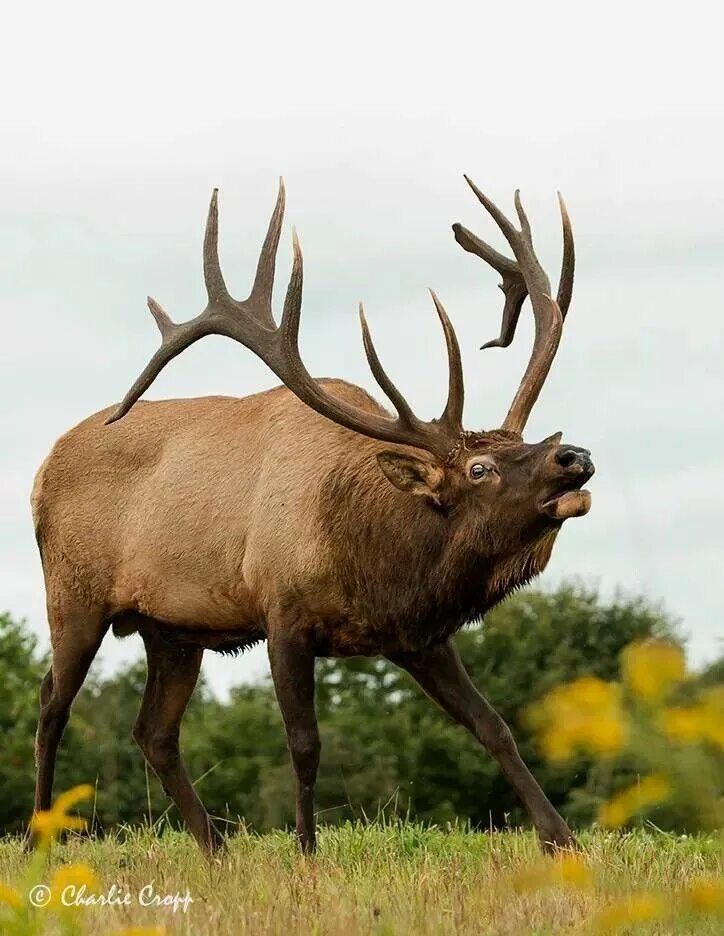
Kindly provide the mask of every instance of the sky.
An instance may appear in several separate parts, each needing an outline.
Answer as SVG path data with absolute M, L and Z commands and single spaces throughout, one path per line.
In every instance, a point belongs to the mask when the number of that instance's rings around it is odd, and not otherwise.
M 661 601 L 689 635 L 690 658 L 698 664 L 721 652 L 724 490 L 722 277 L 724 273 L 724 112 L 719 30 L 710 3 L 454 3 L 203 3 L 190 10 L 177 3 L 13 5 L 0 38 L 0 79 L 5 90 L 0 121 L 0 269 L 2 432 L 0 503 L 0 607 L 26 620 L 47 647 L 42 577 L 27 500 L 35 472 L 57 437 L 87 415 L 121 398 L 158 343 L 144 297 L 151 292 L 177 320 L 194 316 L 204 306 L 200 242 L 211 188 L 220 187 L 222 266 L 233 293 L 246 295 L 281 173 L 287 185 L 287 224 L 276 282 L 285 284 L 294 222 L 306 256 L 301 348 L 312 374 L 344 377 L 380 395 L 365 365 L 355 307 L 363 299 L 379 352 L 418 414 L 430 418 L 442 409 L 446 377 L 443 342 L 426 287 L 436 288 L 457 328 L 466 368 L 466 427 L 492 428 L 501 423 L 529 356 L 533 318 L 527 305 L 513 347 L 480 352 L 479 345 L 498 334 L 501 299 L 495 273 L 455 244 L 449 225 L 458 220 L 503 250 L 502 239 L 463 182 L 463 171 L 509 212 L 515 187 L 521 187 L 542 261 L 555 281 L 561 249 L 555 190 L 563 191 L 575 228 L 578 259 L 576 285 L 561 348 L 526 432 L 532 442 L 561 429 L 566 440 L 591 448 L 597 468 L 591 514 L 565 525 L 541 585 L 577 578 L 612 596 L 617 589 Z M 207 338 L 174 362 L 156 381 L 149 398 L 253 393 L 278 382 L 248 351 L 223 338 Z M 205 673 L 217 692 L 267 672 L 264 649 L 233 659 L 206 653 Z M 99 664 L 107 671 L 140 654 L 138 637 L 121 642 L 108 635 Z

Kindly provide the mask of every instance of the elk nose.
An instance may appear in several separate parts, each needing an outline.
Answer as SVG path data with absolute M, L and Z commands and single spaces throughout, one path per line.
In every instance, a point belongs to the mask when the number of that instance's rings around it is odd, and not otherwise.
M 592 476 L 594 470 L 594 466 L 590 456 L 592 455 L 588 449 L 568 445 L 559 447 L 555 455 L 556 462 L 562 467 L 568 469 L 577 468 L 582 472 Z

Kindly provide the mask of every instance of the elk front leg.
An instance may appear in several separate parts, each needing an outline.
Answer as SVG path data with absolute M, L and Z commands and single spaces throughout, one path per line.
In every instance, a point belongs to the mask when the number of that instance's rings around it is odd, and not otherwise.
M 292 633 L 276 631 L 271 633 L 268 639 L 268 650 L 274 687 L 285 727 L 289 750 L 296 777 L 296 831 L 301 849 L 306 855 L 314 852 L 316 845 L 314 805 L 314 790 L 319 762 L 321 746 L 314 703 L 315 685 L 314 673 L 315 657 L 313 646 L 302 636 Z
M 569 847 L 575 845 L 575 840 L 567 825 L 554 808 L 523 761 L 509 728 L 502 718 L 473 685 L 454 646 L 450 642 L 420 653 L 394 657 L 392 661 L 409 672 L 429 697 L 476 738 L 498 762 L 504 775 L 516 791 L 526 809 L 537 832 L 544 850 L 550 851 L 558 847 Z

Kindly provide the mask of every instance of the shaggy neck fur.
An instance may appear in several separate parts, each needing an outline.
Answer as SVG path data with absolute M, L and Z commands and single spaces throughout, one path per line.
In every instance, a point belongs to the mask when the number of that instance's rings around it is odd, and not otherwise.
M 380 642 L 413 651 L 440 642 L 466 624 L 478 618 L 513 591 L 543 571 L 549 559 L 557 530 L 546 529 L 530 542 L 516 547 L 496 545 L 495 531 L 485 528 L 484 522 L 462 509 L 446 514 L 434 510 L 420 498 L 396 491 L 378 473 L 376 466 L 366 470 L 359 466 L 331 472 L 320 496 L 320 520 L 332 552 L 349 613 L 378 633 Z

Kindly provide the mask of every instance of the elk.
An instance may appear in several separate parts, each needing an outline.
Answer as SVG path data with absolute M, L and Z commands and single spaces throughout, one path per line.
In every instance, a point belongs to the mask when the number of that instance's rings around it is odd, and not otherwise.
M 203 267 L 208 303 L 198 316 L 178 325 L 151 297 L 147 303 L 161 333 L 161 345 L 117 408 L 92 415 L 59 439 L 36 477 L 32 497 L 33 514 L 44 573 L 53 663 L 41 684 L 35 810 L 49 809 L 56 753 L 74 699 L 109 628 L 119 637 L 138 631 L 145 645 L 149 673 L 133 736 L 193 835 L 209 853 L 224 842 L 186 774 L 179 748 L 180 723 L 198 678 L 204 650 L 239 651 L 265 639 L 296 781 L 296 833 L 303 852 L 315 850 L 314 787 L 321 750 L 315 708 L 315 657 L 382 656 L 410 673 L 426 694 L 488 750 L 518 794 L 545 850 L 573 845 L 573 835 L 524 764 L 507 724 L 471 683 L 452 641 L 453 635 L 544 570 L 563 520 L 588 513 L 591 495 L 582 488 L 594 472 L 588 449 L 561 443 L 561 432 L 536 443 L 525 443 L 521 435 L 555 357 L 572 294 L 575 242 L 562 198 L 563 260 L 557 299 L 534 251 L 530 225 L 517 192 L 515 198 L 520 230 L 466 177 L 477 199 L 496 222 L 514 254 L 509 259 L 458 223 L 452 227 L 458 244 L 500 272 L 505 300 L 500 336 L 486 346 L 509 346 L 526 296 L 530 298 L 535 325 L 532 353 L 503 425 L 489 432 L 462 429 L 464 386 L 457 334 L 435 293 L 431 293 L 447 346 L 450 385 L 441 417 L 427 421 L 418 417 L 382 367 L 360 306 L 363 345 L 372 374 L 397 411 L 394 417 L 362 389 L 339 379 L 313 379 L 298 351 L 303 275 L 302 251 L 294 232 L 292 269 L 279 325 L 272 314 L 272 289 L 286 197 L 282 181 L 250 293 L 242 302 L 229 295 L 219 264 L 217 190 L 212 195 L 203 244 Z M 284 385 L 246 398 L 214 397 L 138 402 L 163 368 L 192 343 L 209 334 L 229 336 L 259 356 Z

